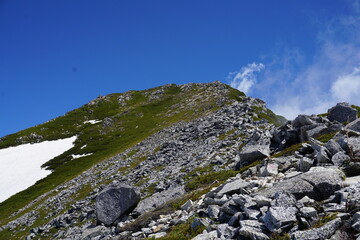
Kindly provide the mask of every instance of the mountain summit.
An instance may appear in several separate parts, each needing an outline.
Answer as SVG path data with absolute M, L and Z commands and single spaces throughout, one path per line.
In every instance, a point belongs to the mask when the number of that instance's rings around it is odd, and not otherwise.
M 43 163 L 43 167 L 52 172 L 32 186 L 0 203 L 0 239 L 182 239 L 354 239 L 360 229 L 360 184 L 356 184 L 360 169 L 359 161 L 360 131 L 357 107 L 342 103 L 329 110 L 326 114 L 309 116 L 301 115 L 290 122 L 266 108 L 264 101 L 250 97 L 220 82 L 202 84 L 168 85 L 142 91 L 132 91 L 99 97 L 81 107 L 55 119 L 0 139 L 0 150 L 22 146 L 28 144 L 33 145 L 71 138 L 75 139 L 72 147 L 59 155 Z

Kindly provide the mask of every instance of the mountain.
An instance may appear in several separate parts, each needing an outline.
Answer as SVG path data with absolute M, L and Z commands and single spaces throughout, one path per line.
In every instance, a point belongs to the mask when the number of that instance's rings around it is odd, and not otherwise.
M 353 239 L 360 230 L 360 184 L 356 184 L 360 169 L 360 125 L 358 117 L 359 107 L 340 103 L 325 114 L 309 116 L 300 115 L 291 122 L 269 110 L 262 100 L 252 98 L 220 82 L 202 84 L 167 85 L 147 90 L 101 96 L 79 108 L 49 122 L 0 138 L 0 150 L 73 139 L 72 147 L 41 165 L 52 173 L 27 189 L 12 196 L 0 204 L 0 239 L 143 239 L 147 238 L 174 239 L 327 239 Z

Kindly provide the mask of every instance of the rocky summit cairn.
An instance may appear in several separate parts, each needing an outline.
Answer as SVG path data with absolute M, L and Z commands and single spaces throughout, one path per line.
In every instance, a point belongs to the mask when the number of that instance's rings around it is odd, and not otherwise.
M 353 108 L 347 103 L 339 103 L 334 107 L 333 107 L 328 110 L 329 115 L 328 118 L 330 121 L 347 122 L 351 122 L 357 119 L 357 110 Z
M 134 208 L 140 200 L 140 193 L 136 189 L 126 186 L 121 186 L 119 187 L 110 187 L 100 192 L 96 199 L 96 210 L 97 218 L 98 222 L 103 223 L 107 225 L 110 225 L 124 214 L 128 212 Z

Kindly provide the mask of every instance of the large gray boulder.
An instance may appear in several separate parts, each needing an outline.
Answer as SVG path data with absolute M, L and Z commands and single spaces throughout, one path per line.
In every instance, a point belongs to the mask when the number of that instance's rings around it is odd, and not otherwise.
M 299 128 L 306 125 L 313 125 L 316 123 L 307 116 L 305 115 L 299 115 L 291 122 L 293 123 L 291 123 L 294 128 Z
M 236 169 L 240 169 L 241 167 L 246 166 L 256 161 L 262 160 L 270 155 L 270 149 L 269 145 L 263 145 L 249 144 L 245 146 L 239 154 L 240 158 L 240 160 L 236 167 Z
M 357 119 L 357 110 L 353 108 L 347 103 L 339 103 L 334 107 L 333 107 L 328 110 L 329 115 L 328 118 L 330 121 L 347 122 L 351 122 Z
M 273 198 L 276 193 L 281 192 L 285 192 L 293 194 L 297 200 L 307 196 L 318 201 L 326 199 L 332 195 L 337 190 L 341 189 L 344 176 L 343 172 L 338 169 L 334 168 L 313 167 L 307 172 L 294 177 L 275 184 L 271 187 L 264 189 L 255 194 L 258 195 L 262 195 L 268 197 Z
M 161 192 L 158 192 L 147 198 L 141 201 L 140 202 L 134 210 L 135 213 L 139 215 L 152 210 L 164 204 L 169 201 L 179 197 L 185 194 L 185 190 L 183 186 L 170 186 L 168 189 Z
M 96 208 L 97 218 L 98 222 L 104 223 L 106 225 L 110 225 L 123 215 L 128 212 L 132 210 L 137 204 L 140 200 L 140 194 L 137 189 L 126 186 L 120 186 L 118 187 L 111 187 L 107 188 L 100 192 L 96 198 Z

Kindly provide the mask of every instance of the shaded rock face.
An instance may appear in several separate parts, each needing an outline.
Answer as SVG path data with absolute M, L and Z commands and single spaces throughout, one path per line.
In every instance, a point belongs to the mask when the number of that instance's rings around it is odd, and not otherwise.
M 106 189 L 99 193 L 96 199 L 96 208 L 97 218 L 98 222 L 104 223 L 106 225 L 110 225 L 123 215 L 128 212 L 132 210 L 137 204 L 140 200 L 140 193 L 136 189 L 126 186 L 122 186 L 120 187 L 111 187 Z
M 339 103 L 335 106 L 328 110 L 329 115 L 328 118 L 330 121 L 347 122 L 351 122 L 357 119 L 357 110 L 351 107 L 349 104 L 345 103 Z

